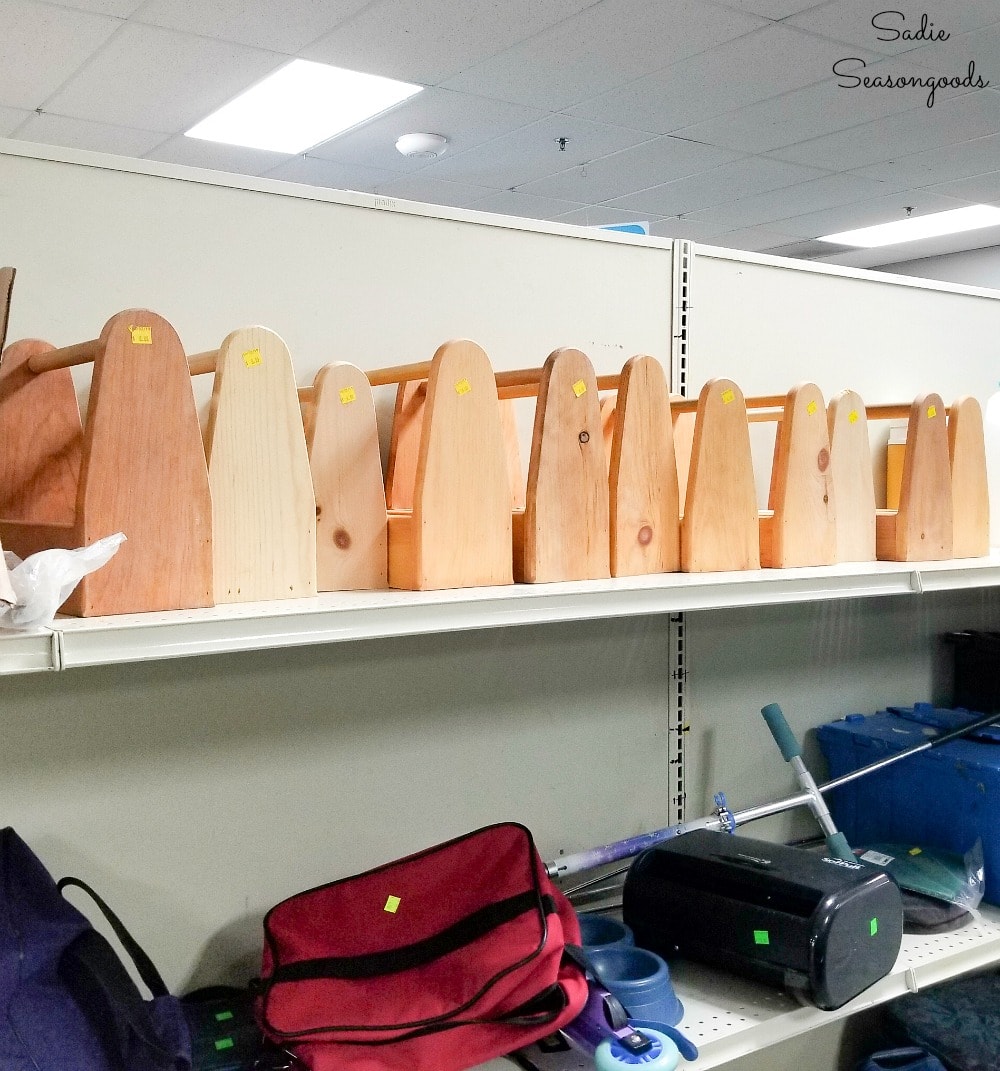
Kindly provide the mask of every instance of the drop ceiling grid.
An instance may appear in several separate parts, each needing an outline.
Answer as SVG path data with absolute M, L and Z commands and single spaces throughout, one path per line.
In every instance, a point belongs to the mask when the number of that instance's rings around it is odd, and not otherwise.
M 766 20 L 695 0 L 674 0 L 669 4 L 651 4 L 646 0 L 607 0 L 462 72 L 443 83 L 448 87 L 501 99 L 541 106 L 558 111 L 592 98 L 685 59 L 706 52 L 768 24 Z
M 181 32 L 126 21 L 105 46 L 101 48 L 46 101 L 43 109 L 67 116 L 171 134 L 183 130 L 286 61 L 278 54 Z
M 1000 9 L 995 0 L 937 0 L 929 18 L 952 35 L 946 42 L 879 42 L 871 25 L 872 5 L 865 0 L 676 0 L 666 5 L 637 0 L 522 0 L 470 8 L 466 0 L 285 0 L 52 0 L 0 0 L 0 136 L 488 210 L 573 222 L 650 220 L 655 235 L 730 239 L 735 248 L 766 249 L 900 212 L 904 202 L 922 211 L 997 198 L 1000 110 Z M 298 158 L 184 138 L 186 127 L 295 54 L 416 80 L 428 88 L 408 103 Z M 864 58 L 874 73 L 949 73 L 973 54 L 995 84 L 987 90 L 943 90 L 934 109 L 924 108 L 921 89 L 848 92 L 831 75 L 831 63 L 847 54 Z M 405 159 L 393 147 L 401 132 L 435 128 L 450 138 L 449 152 L 436 161 Z M 910 29 L 917 25 L 923 3 L 899 0 Z M 879 182 L 901 193 L 882 197 Z
M 59 89 L 69 73 L 84 65 L 122 25 L 120 21 L 109 17 L 57 7 L 35 0 L 1 0 L 0 5 L 0 105 L 32 111 Z M 40 40 L 45 42 L 44 48 L 39 47 Z

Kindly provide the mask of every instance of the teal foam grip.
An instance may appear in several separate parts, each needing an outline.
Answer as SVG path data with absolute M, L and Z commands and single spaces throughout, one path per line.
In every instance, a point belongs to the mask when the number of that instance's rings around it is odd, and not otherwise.
M 797 740 L 791 731 L 780 707 L 775 703 L 771 703 L 762 708 L 761 712 L 782 755 L 786 762 L 801 755 L 801 750 Z
M 857 862 L 857 858 L 851 849 L 845 835 L 841 832 L 837 832 L 826 838 L 827 847 L 831 856 L 846 861 Z

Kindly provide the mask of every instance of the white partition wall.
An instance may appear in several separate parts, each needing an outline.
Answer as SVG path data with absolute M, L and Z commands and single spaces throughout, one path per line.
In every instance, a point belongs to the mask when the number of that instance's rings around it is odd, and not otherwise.
M 310 383 L 318 367 L 334 359 L 372 368 L 426 360 L 449 338 L 470 337 L 484 347 L 496 369 L 538 366 L 558 346 L 583 349 L 600 372 L 616 372 L 633 353 L 647 352 L 669 363 L 671 250 L 668 241 L 414 204 L 403 201 L 63 150 L 51 150 L 0 140 L 0 261 L 18 268 L 7 340 L 40 336 L 58 346 L 96 337 L 108 316 L 126 307 L 151 307 L 171 321 L 189 353 L 212 349 L 235 327 L 260 322 L 278 332 L 290 346 L 299 383 Z M 208 398 L 208 376 L 196 385 L 201 399 Z
M 692 726 L 685 742 L 688 815 L 706 813 L 716 790 L 728 791 L 735 806 L 746 806 L 792 793 L 796 787 L 760 719 L 760 706 L 777 701 L 800 738 L 818 775 L 824 771 L 808 730 L 824 721 L 893 704 L 949 700 L 951 683 L 943 632 L 963 628 L 1000 628 L 1000 601 L 991 589 L 977 592 L 688 614 L 684 622 L 688 675 L 685 720 Z M 984 402 L 1000 376 L 1000 292 L 694 245 L 689 261 L 691 305 L 686 376 L 692 398 L 707 379 L 723 375 L 738 383 L 746 395 L 782 394 L 803 379 L 817 383 L 827 399 L 844 388 L 854 389 L 870 404 L 909 402 L 919 393 L 935 391 L 947 402 L 969 393 Z M 775 424 L 751 425 L 759 503 L 766 506 Z M 813 834 L 816 825 L 804 810 L 747 828 L 748 835 L 784 836 Z M 884 451 L 888 424 L 871 424 L 876 487 L 884 495 Z
M 518 820 L 530 826 L 545 857 L 611 840 L 666 820 L 669 794 L 668 621 L 660 616 L 195 657 L 0 679 L 5 719 L 0 761 L 0 821 L 14 826 L 57 874 L 72 872 L 93 883 L 133 927 L 173 987 L 255 971 L 261 947 L 260 921 L 267 906 L 298 890 L 357 871 L 493 821 Z M 286 338 L 302 385 L 327 361 L 346 360 L 367 368 L 429 359 L 440 342 L 463 335 L 480 342 L 497 368 L 538 366 L 556 346 L 580 347 L 602 372 L 617 371 L 632 353 L 649 352 L 668 365 L 671 339 L 671 248 L 667 242 L 434 208 L 356 195 L 8 143 L 0 143 L 0 263 L 17 267 L 8 340 L 35 335 L 60 346 L 96 337 L 107 317 L 122 308 L 148 305 L 173 323 L 189 353 L 214 347 L 237 325 L 262 322 Z M 383 388 L 381 410 L 391 412 L 392 388 Z M 90 370 L 74 370 L 84 395 Z M 207 401 L 210 376 L 196 386 Z
M 1000 378 L 1000 291 L 962 286 L 695 245 L 690 284 L 693 309 L 688 347 L 690 393 L 695 394 L 707 377 L 724 375 L 733 378 L 747 394 L 779 394 L 803 379 L 816 382 L 826 397 L 846 388 L 857 390 L 868 404 L 909 401 L 920 391 L 938 391 L 947 403 L 958 394 L 973 394 L 985 402 Z

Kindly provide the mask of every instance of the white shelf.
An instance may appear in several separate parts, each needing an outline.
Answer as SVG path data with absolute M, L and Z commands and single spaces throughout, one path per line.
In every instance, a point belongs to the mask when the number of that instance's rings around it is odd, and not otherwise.
M 663 574 L 609 580 L 420 592 L 395 591 L 330 593 L 307 599 L 227 605 L 198 610 L 160 612 L 85 619 L 58 617 L 51 629 L 25 633 L 0 632 L 0 675 L 239 651 L 534 624 L 891 595 L 1000 586 L 1000 550 L 985 558 L 927 563 L 856 563 L 818 568 L 694 574 Z
M 846 1005 L 831 1012 L 801 1005 L 781 990 L 690 962 L 670 961 L 672 984 L 685 1009 L 678 1027 L 700 1049 L 697 1061 L 678 1065 L 685 1071 L 707 1071 L 821 1026 L 911 992 L 915 992 L 964 973 L 987 967 L 1000 959 L 1000 909 L 983 905 L 969 925 L 949 933 L 922 936 L 906 935 L 893 970 Z M 593 1063 L 576 1051 L 538 1058 L 531 1054 L 532 1061 L 545 1071 L 593 1071 Z M 503 1071 L 513 1066 L 509 1061 L 492 1061 L 476 1071 Z
M 976 920 L 959 930 L 941 934 L 904 936 L 902 948 L 893 970 L 846 1005 L 832 1012 L 801 1005 L 780 992 L 692 963 L 671 964 L 672 979 L 686 1011 L 679 1028 L 699 1047 L 699 1060 L 685 1066 L 693 1071 L 706 1071 L 815 1028 L 912 992 L 917 992 L 955 976 L 989 966 L 1000 959 L 1000 910 L 988 907 L 976 912 Z

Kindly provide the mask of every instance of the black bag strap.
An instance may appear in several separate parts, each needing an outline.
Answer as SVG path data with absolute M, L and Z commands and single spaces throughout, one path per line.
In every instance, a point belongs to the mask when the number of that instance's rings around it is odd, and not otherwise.
M 79 887 L 91 898 L 109 923 L 113 931 L 134 964 L 139 975 L 152 997 L 167 996 L 169 991 L 157 969 L 147 954 L 129 932 L 118 916 L 92 888 L 80 879 L 68 876 L 61 879 L 56 885 L 61 894 L 67 886 Z
M 318 958 L 279 965 L 265 982 L 268 987 L 278 983 L 331 978 L 355 980 L 373 978 L 423 966 L 466 945 L 528 911 L 540 909 L 544 917 L 557 911 L 554 899 L 546 894 L 539 898 L 534 891 L 528 891 L 481 908 L 433 936 L 400 948 L 352 956 Z
M 149 1068 L 175 1068 L 177 1055 L 165 1047 L 146 1002 L 112 946 L 103 935 L 92 929 L 87 929 L 77 936 L 63 951 L 58 966 L 58 973 L 92 1025 L 115 1071 L 126 1071 L 125 1054 L 130 1051 L 132 1037 L 140 1041 L 149 1057 Z

